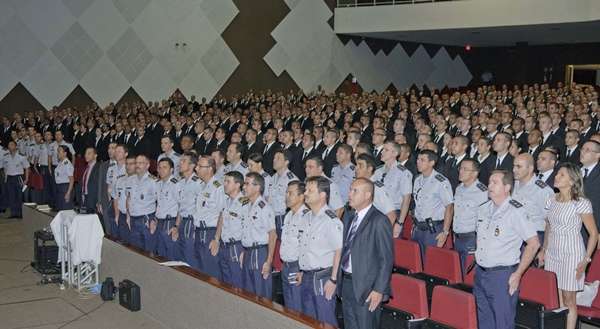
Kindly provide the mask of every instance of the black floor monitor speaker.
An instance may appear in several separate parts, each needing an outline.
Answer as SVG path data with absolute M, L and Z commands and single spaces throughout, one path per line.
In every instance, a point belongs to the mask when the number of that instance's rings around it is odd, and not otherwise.
M 118 291 L 119 297 L 119 301 L 120 305 L 131 311 L 138 311 L 141 309 L 140 288 L 137 284 L 129 280 L 124 280 L 119 283 L 119 287 Z
M 32 265 L 36 271 L 42 274 L 56 274 L 60 273 L 60 268 L 57 262 L 58 260 L 58 247 L 51 232 L 44 230 L 39 230 L 34 233 L 34 247 L 33 245 L 34 258 Z

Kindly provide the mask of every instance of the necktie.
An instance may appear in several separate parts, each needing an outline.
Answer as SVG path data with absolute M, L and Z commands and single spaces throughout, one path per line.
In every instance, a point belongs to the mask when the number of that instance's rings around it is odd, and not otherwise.
M 539 172 L 538 177 L 539 180 L 543 180 L 543 176 L 544 176 L 541 172 L 540 174 Z
M 356 234 L 357 228 L 358 228 L 357 221 L 358 215 L 359 214 L 355 213 L 351 221 L 351 225 L 349 229 L 348 235 L 343 247 L 343 253 L 341 259 L 342 267 L 343 269 L 347 269 L 349 265 L 351 250 L 351 248 L 352 242 Z
M 571 150 L 569 149 L 567 149 L 567 157 L 568 159 L 571 155 Z
M 497 160 L 496 169 L 498 169 L 499 168 L 501 163 L 501 159 L 499 157 Z
M 323 159 L 327 158 L 329 151 L 329 149 L 327 148 L 324 153 L 323 155 Z
M 584 168 L 584 177 L 582 178 L 587 178 L 589 171 L 589 169 L 588 168 Z
M 90 166 L 88 165 L 84 173 L 83 178 L 83 194 L 86 195 L 87 195 L 87 191 L 88 179 L 87 179 L 89 174 L 90 168 Z
M 533 151 L 530 147 L 529 152 L 529 154 L 533 154 Z
M 307 156 L 308 155 L 308 151 L 305 151 L 302 159 L 304 160 Z

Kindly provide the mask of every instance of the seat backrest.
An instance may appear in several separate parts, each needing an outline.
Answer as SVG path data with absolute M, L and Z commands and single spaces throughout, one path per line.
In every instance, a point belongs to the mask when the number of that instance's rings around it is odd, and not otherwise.
M 281 244 L 280 240 L 276 240 L 276 243 L 273 257 L 272 264 L 274 270 L 280 272 L 282 269 L 283 264 L 280 258 L 280 244 Z
M 403 227 L 400 238 L 407 240 L 411 240 L 412 238 L 413 221 L 411 216 L 407 215 L 403 224 Z
M 416 279 L 412 277 L 400 274 L 392 274 L 391 283 L 392 297 L 387 305 L 390 307 L 413 314 L 414 318 L 428 318 L 428 305 L 427 300 L 426 285 L 424 281 Z
M 538 268 L 530 267 L 521 278 L 519 293 L 519 298 L 541 304 L 548 310 L 552 310 L 559 307 L 558 291 L 556 277 L 554 273 Z
M 590 282 L 590 283 L 595 281 L 600 280 L 600 253 L 595 253 L 591 263 L 590 264 L 589 269 L 585 277 L 585 282 Z
M 464 272 L 463 279 L 464 284 L 473 287 L 474 285 L 474 279 L 476 268 L 474 265 L 470 272 L 466 273 L 466 272 L 474 261 L 474 255 L 470 254 L 466 257 L 466 263 L 464 268 Z
M 453 237 L 454 235 L 451 230 L 449 234 L 447 237 L 446 241 L 443 246 L 444 248 L 449 249 L 454 249 L 454 239 Z
M 436 286 L 433 291 L 432 303 L 430 319 L 442 324 L 458 329 L 477 329 L 476 305 L 474 296 L 469 293 L 445 286 Z
M 429 246 L 426 250 L 424 269 L 424 273 L 434 276 L 446 279 L 448 280 L 450 284 L 462 283 L 462 271 L 460 267 L 460 262 L 458 253 L 454 250 Z
M 406 269 L 410 271 L 410 273 L 418 273 L 422 272 L 422 263 L 420 249 L 419 245 L 417 242 L 410 240 L 394 239 L 394 266 Z

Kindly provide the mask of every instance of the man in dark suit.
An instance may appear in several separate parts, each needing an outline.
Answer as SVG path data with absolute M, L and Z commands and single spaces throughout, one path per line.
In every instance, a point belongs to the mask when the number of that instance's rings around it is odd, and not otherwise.
M 513 166 L 513 158 L 508 151 L 510 147 L 511 143 L 511 136 L 504 132 L 498 132 L 495 137 L 492 146 L 496 154 L 494 168 L 494 170 L 507 170 L 512 172 Z
M 446 166 L 445 170 L 446 176 L 449 180 L 451 184 L 453 191 L 455 191 L 460 182 L 459 179 L 459 171 L 460 165 L 463 160 L 468 158 L 466 151 L 469 145 L 469 142 L 467 138 L 463 136 L 456 136 L 451 143 L 452 155 L 446 162 Z
M 544 150 L 540 153 L 536 162 L 537 174 L 537 179 L 541 180 L 557 192 L 559 191 L 554 188 L 554 179 L 557 172 L 556 167 L 558 160 L 557 153 L 551 148 Z
M 580 163 L 580 145 L 579 147 L 580 140 L 580 136 L 578 130 L 567 130 L 565 137 L 565 148 L 563 153 L 561 157 L 561 162 L 570 162 L 579 165 Z
M 137 128 L 137 134 L 136 139 L 133 146 L 133 150 L 134 150 L 133 154 L 138 155 L 144 155 L 147 157 L 151 157 L 152 153 L 153 153 L 152 149 L 153 147 L 152 142 L 150 138 L 145 136 L 145 129 L 141 128 Z
M 582 166 L 581 171 L 583 178 L 584 192 L 592 204 L 594 217 L 596 221 L 596 225 L 600 225 L 600 163 L 599 165 L 600 157 L 600 143 L 591 140 L 582 145 L 580 159 Z M 586 242 L 588 236 L 587 231 L 583 230 Z
M 204 144 L 203 142 L 204 147 L 201 151 L 200 149 L 199 155 L 209 155 L 217 149 L 216 144 L 217 142 L 215 138 L 213 137 L 214 133 L 213 129 L 210 127 L 208 127 L 204 129 L 203 137 L 204 139 Z
M 216 144 L 215 145 L 216 147 L 224 152 L 226 152 L 229 144 L 227 140 L 226 139 L 226 131 L 224 128 L 220 127 L 216 129 L 214 136 L 216 140 Z
M 338 133 L 335 129 L 331 129 L 326 132 L 323 141 L 324 146 L 325 144 L 325 148 L 323 151 L 321 156 L 324 164 L 324 171 L 326 176 L 330 177 L 332 168 L 337 164 L 337 160 L 336 156 L 338 144 L 337 141 L 339 137 Z
M 80 199 L 81 205 L 86 208 L 88 212 L 96 212 L 99 201 L 99 193 L 101 179 L 100 172 L 100 166 L 97 162 L 97 155 L 96 150 L 92 147 L 88 147 L 85 152 L 84 156 L 87 164 L 80 183 L 81 198 Z
M 262 152 L 263 156 L 263 169 L 272 176 L 274 172 L 273 167 L 273 159 L 276 151 L 281 149 L 280 144 L 276 141 L 277 135 L 277 131 L 273 128 L 269 128 L 265 133 L 265 144 L 264 148 Z
M 353 210 L 345 213 L 343 219 L 344 229 L 342 254 L 337 277 L 340 281 L 338 287 L 338 294 L 343 300 L 344 328 L 349 329 L 378 329 L 380 317 L 380 303 L 388 299 L 390 294 L 390 282 L 394 256 L 392 232 L 392 227 L 387 217 L 373 206 L 374 184 L 366 178 L 358 178 L 352 183 L 349 195 L 349 204 Z
M 290 130 L 283 130 L 281 136 L 282 134 L 282 141 L 283 145 L 282 146 L 283 150 L 287 151 L 291 154 L 290 165 L 290 169 L 297 177 L 301 177 L 304 172 L 304 168 L 301 164 L 302 152 L 302 148 L 296 147 L 293 141 L 293 132 Z
M 264 144 L 263 146 L 262 141 L 258 141 L 257 138 L 257 133 L 254 129 L 250 128 L 246 131 L 245 137 L 246 145 L 244 155 L 243 157 L 245 162 L 250 153 L 251 154 L 256 153 L 261 154 L 264 149 Z

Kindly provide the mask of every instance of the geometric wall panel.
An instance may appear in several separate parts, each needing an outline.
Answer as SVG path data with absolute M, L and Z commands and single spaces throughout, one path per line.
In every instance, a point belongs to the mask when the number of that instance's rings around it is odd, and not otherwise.
M 431 88 L 455 87 L 467 85 L 473 77 L 459 55 L 452 59 L 443 46 L 432 58 L 421 44 L 409 57 L 399 42 L 387 55 L 381 50 L 374 54 L 365 41 L 356 42 L 348 42 L 344 45 L 327 22 L 332 18 L 333 13 L 323 0 L 285 0 L 291 11 L 272 32 L 272 36 L 277 42 L 263 58 L 277 76 L 286 71 L 301 88 L 308 91 L 315 90 L 320 84 L 328 91 L 334 91 L 349 74 L 355 77 L 365 90 L 383 92 L 391 83 L 400 90 L 405 90 L 413 84 L 419 86 L 426 85 Z

